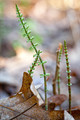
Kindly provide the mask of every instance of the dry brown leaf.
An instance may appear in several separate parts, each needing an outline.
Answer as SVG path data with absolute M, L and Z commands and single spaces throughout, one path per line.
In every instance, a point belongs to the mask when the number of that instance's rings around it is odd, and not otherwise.
M 26 109 L 36 104 L 37 104 L 37 97 L 33 95 L 32 91 L 30 90 L 30 86 L 32 82 L 32 79 L 28 73 L 24 72 L 23 77 L 23 81 L 22 86 L 19 92 L 15 95 L 11 97 L 4 99 L 0 100 L 0 105 L 1 103 L 0 107 L 1 105 L 0 110 L 1 114 L 2 112 L 1 117 L 2 120 L 5 119 L 6 120 L 13 116 L 15 116 L 17 112 L 18 114 L 22 111 L 24 111 L 24 106 L 26 107 L 25 110 Z M 25 105 L 25 103 L 28 99 L 29 101 L 31 98 L 31 103 L 30 105 L 28 101 L 28 105 Z
M 80 110 L 73 110 L 72 109 L 71 114 L 74 118 L 76 120 L 80 120 Z
M 72 107 L 72 110 L 80 110 L 80 105 L 78 106 Z
M 32 81 L 32 79 L 28 73 L 24 72 L 23 76 L 23 80 L 21 89 L 20 90 L 17 94 L 18 96 L 19 94 L 23 95 L 24 98 L 27 99 L 33 95 L 33 94 L 30 88 Z
M 23 78 L 23 82 L 22 86 L 20 90 L 16 95 L 9 98 L 4 99 L 0 100 L 0 120 L 64 120 L 64 111 L 54 111 L 48 112 L 50 111 L 46 111 L 40 106 L 38 106 L 38 100 L 36 96 L 34 95 L 30 89 L 30 86 L 32 82 L 32 79 L 28 73 L 24 73 Z M 72 115 L 75 119 L 76 120 L 80 120 L 80 110 L 79 112 L 78 110 L 76 115 L 76 111 L 72 111 Z M 54 99 L 59 99 L 57 98 L 56 98 Z
M 66 99 L 67 101 L 67 96 L 63 94 L 58 95 L 52 96 L 48 99 L 49 103 L 56 103 L 54 104 L 59 105 L 62 104 Z
M 62 94 L 58 95 L 56 95 L 51 97 L 48 99 L 49 105 L 49 111 L 53 111 L 55 107 L 62 104 L 67 98 L 67 96 Z
M 50 96 L 52 97 L 48 98 L 48 105 L 49 111 L 53 111 L 55 107 L 62 104 L 67 98 L 67 96 L 63 94 L 59 94 L 61 95 Z M 43 104 L 42 103 L 42 108 L 45 109 L 45 105 Z

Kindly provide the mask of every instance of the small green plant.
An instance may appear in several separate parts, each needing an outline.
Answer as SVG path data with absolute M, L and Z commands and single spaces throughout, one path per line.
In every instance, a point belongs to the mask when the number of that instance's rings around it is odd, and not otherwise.
M 25 31 L 24 32 L 23 36 L 26 37 L 27 37 L 27 42 L 30 42 L 31 43 L 31 47 L 35 50 L 36 54 L 32 56 L 36 58 L 35 59 L 33 63 L 32 62 L 32 66 L 30 66 L 30 70 L 29 68 L 28 72 L 31 76 L 32 78 L 33 70 L 35 70 L 35 66 L 38 65 L 42 65 L 43 73 L 44 74 L 40 74 L 40 77 L 44 77 L 44 83 L 45 99 L 45 109 L 48 110 L 48 106 L 47 93 L 47 86 L 46 77 L 50 75 L 49 73 L 46 73 L 44 65 L 47 61 L 43 61 L 40 55 L 42 52 L 43 51 L 37 50 L 37 45 L 39 44 L 35 43 L 34 45 L 34 38 L 35 37 L 31 36 L 31 30 L 30 32 L 29 27 L 25 21 L 22 14 L 19 9 L 17 5 L 16 6 L 17 16 L 19 19 L 21 27 L 22 26 L 21 30 Z M 55 82 L 53 84 L 53 94 L 56 95 L 56 83 L 58 83 L 58 94 L 60 94 L 60 66 L 62 51 L 62 45 L 60 42 L 59 47 L 57 50 L 56 65 L 55 80 Z M 67 74 L 68 83 L 69 99 L 69 113 L 71 113 L 71 85 L 72 85 L 70 81 L 71 78 L 70 71 L 71 73 L 70 69 L 68 55 L 68 53 L 66 41 L 64 41 L 64 49 L 66 62 L 67 72 L 66 70 Z
M 62 52 L 62 44 L 60 42 L 59 47 L 58 51 L 59 50 L 58 63 L 58 72 L 57 76 L 58 88 L 58 94 L 60 94 L 60 65 Z
M 31 47 L 34 49 L 36 53 L 33 57 L 37 57 L 36 58 L 33 64 L 32 63 L 32 68 L 31 66 L 29 71 L 28 71 L 30 75 L 34 72 L 32 71 L 34 68 L 37 62 L 38 62 L 38 66 L 39 65 L 41 64 L 42 66 L 43 72 L 44 73 L 39 76 L 44 77 L 44 84 L 45 98 L 45 109 L 48 110 L 48 106 L 47 93 L 47 89 L 46 76 L 49 76 L 49 73 L 46 73 L 44 65 L 46 62 L 47 61 L 43 61 L 40 55 L 41 52 L 42 54 L 42 51 L 38 50 L 37 49 L 37 45 L 39 44 L 35 43 L 35 45 L 33 41 L 34 37 L 32 36 L 31 35 L 31 30 L 30 32 L 29 27 L 24 20 L 23 16 L 19 9 L 17 5 L 16 6 L 17 16 L 19 19 L 21 27 L 22 26 L 21 30 L 25 31 L 24 32 L 23 36 L 26 37 L 27 37 L 28 40 L 26 41 L 31 43 Z M 39 62 L 38 60 L 39 57 Z
M 60 94 L 60 66 L 62 51 L 62 46 L 61 42 L 57 51 L 56 64 L 56 68 L 55 77 L 55 81 L 53 85 L 53 94 L 56 95 L 56 79 L 58 83 L 58 94 Z M 66 41 L 64 41 L 64 50 L 66 62 L 66 64 L 67 72 L 66 70 L 67 74 L 68 84 L 66 85 L 68 85 L 69 99 L 69 112 L 71 115 L 71 85 L 72 85 L 70 81 L 71 81 L 71 77 L 70 73 L 71 73 L 69 62 L 68 54 L 67 45 Z
M 59 47 L 56 52 L 57 53 L 56 58 L 56 66 L 55 79 L 55 83 L 53 80 L 53 94 L 56 95 L 56 84 L 58 81 L 58 94 L 60 94 L 60 64 L 62 52 L 62 44 L 60 42 Z
M 64 41 L 64 50 L 65 54 L 66 64 L 67 72 L 66 70 L 67 74 L 68 84 L 67 83 L 68 87 L 69 97 L 69 112 L 71 115 L 71 84 L 72 86 L 71 81 L 71 77 L 70 73 L 71 73 L 69 62 L 68 53 L 66 41 Z

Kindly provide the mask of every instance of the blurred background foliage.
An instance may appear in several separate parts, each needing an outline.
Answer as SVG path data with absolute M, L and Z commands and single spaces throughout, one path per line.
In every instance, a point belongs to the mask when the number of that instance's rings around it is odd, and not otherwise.
M 79 28 L 80 18 L 79 20 L 80 12 L 80 1 L 78 0 L 55 0 L 57 1 L 53 0 L 16 0 L 0 0 L 0 53 L 4 51 L 2 50 L 1 50 L 4 43 L 2 42 L 7 42 L 11 44 L 11 48 L 13 48 L 14 41 L 18 43 L 14 43 L 19 46 L 19 45 L 25 48 L 27 47 L 24 45 L 24 39 L 22 43 L 22 39 L 20 36 L 18 23 L 17 22 L 15 4 L 18 4 L 23 15 L 26 19 L 28 24 L 29 24 L 30 28 L 32 31 L 32 36 L 34 33 L 35 38 L 35 42 L 36 42 L 44 46 L 43 49 L 44 47 L 47 51 L 47 47 L 48 47 L 52 48 L 49 50 L 52 52 L 55 50 L 51 47 L 53 46 L 55 47 L 56 44 L 60 41 L 60 42 L 64 40 L 64 39 L 68 40 L 70 45 L 74 45 L 79 38 Z M 52 43 L 52 44 L 49 43 L 53 42 Z M 27 45 L 28 49 L 29 47 Z M 16 33 L 17 31 L 17 35 Z M 54 43 L 55 45 L 53 45 Z M 5 53 L 6 55 L 6 52 Z
M 79 96 L 78 92 L 80 95 L 80 76 L 79 72 L 80 64 L 80 17 L 80 0 L 0 0 L 0 83 L 2 86 L 1 82 L 3 81 L 14 86 L 16 86 L 17 81 L 18 83 L 18 87 L 21 82 L 22 79 L 21 79 L 23 71 L 26 71 L 31 64 L 33 59 L 33 57 L 31 57 L 33 53 L 33 51 L 28 51 L 29 46 L 30 48 L 30 44 L 31 43 L 27 44 L 26 39 L 22 37 L 18 20 L 16 16 L 16 11 L 15 4 L 19 4 L 18 5 L 28 25 L 30 26 L 31 34 L 35 36 L 34 42 L 38 42 L 40 48 L 45 54 L 42 55 L 43 60 L 47 60 L 48 62 L 46 66 L 46 68 L 52 75 L 54 78 L 55 68 L 55 62 L 56 50 L 59 43 L 64 41 L 65 39 L 67 42 L 69 51 L 73 74 L 74 78 L 73 79 L 73 88 L 75 84 L 76 86 L 76 90 L 74 87 L 74 92 L 77 96 L 77 101 Z M 36 72 L 36 77 L 34 74 L 34 81 L 36 84 L 41 82 L 37 73 L 39 73 L 43 70 L 39 71 L 42 68 L 38 68 Z M 64 90 L 60 92 L 63 93 L 67 91 L 67 88 L 64 83 L 65 81 L 67 84 L 66 80 L 64 81 L 66 77 L 62 75 L 63 78 L 62 87 Z M 50 80 L 48 84 L 49 90 L 50 91 L 51 89 L 51 82 Z M 64 71 L 64 65 L 62 65 L 62 74 Z M 1 96 L 1 92 L 3 98 L 3 93 L 1 91 L 1 85 L 0 87 L 0 94 Z M 41 93 L 43 89 L 42 87 L 41 91 Z M 11 92 L 10 96 L 13 92 L 12 92 Z M 7 95 L 4 96 L 8 96 L 8 94 Z M 12 83 L 10 82 L 13 81 Z

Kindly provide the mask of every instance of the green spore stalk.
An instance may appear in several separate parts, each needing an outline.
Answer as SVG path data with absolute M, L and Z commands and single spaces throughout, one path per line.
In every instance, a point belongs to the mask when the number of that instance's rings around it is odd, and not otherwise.
M 31 43 L 31 45 L 35 51 L 36 53 L 36 57 L 38 53 L 38 52 L 37 48 L 36 48 L 38 44 L 34 44 L 33 41 L 34 37 L 30 35 L 31 31 L 29 30 L 29 26 L 27 25 L 26 27 L 26 22 L 25 22 L 22 14 L 19 9 L 17 5 L 16 4 L 17 17 L 19 18 L 20 24 L 22 27 L 21 29 L 26 33 L 22 36 L 27 37 L 28 40 L 26 41 Z M 39 59 L 41 63 L 43 71 L 44 82 L 44 86 L 45 98 L 45 109 L 48 110 L 48 106 L 47 93 L 47 89 L 46 76 L 50 74 L 46 74 L 45 67 L 44 68 L 44 63 L 40 55 L 39 54 Z
M 72 85 L 70 81 L 71 81 L 71 77 L 70 73 L 71 73 L 69 62 L 68 54 L 67 45 L 66 41 L 64 41 L 64 50 L 65 54 L 66 64 L 67 72 L 66 70 L 67 74 L 68 84 L 67 83 L 68 87 L 69 97 L 69 112 L 71 115 L 71 85 Z

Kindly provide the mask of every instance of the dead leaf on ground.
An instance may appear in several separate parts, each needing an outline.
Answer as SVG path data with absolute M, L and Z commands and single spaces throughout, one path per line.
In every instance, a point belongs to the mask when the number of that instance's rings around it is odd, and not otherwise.
M 48 99 L 49 103 L 55 103 L 56 107 L 58 105 L 61 105 L 66 99 L 67 101 L 67 96 L 63 94 L 59 94 L 61 95 L 56 95 L 51 97 Z
M 49 110 L 49 111 L 53 111 L 56 106 L 61 105 L 66 99 L 67 101 L 67 96 L 63 94 L 59 94 L 61 95 L 50 96 L 52 97 L 48 98 L 48 102 L 49 106 L 48 104 Z M 42 108 L 45 109 L 45 105 L 43 103 Z
M 30 88 L 32 81 L 32 79 L 28 73 L 24 72 L 23 76 L 23 80 L 21 89 L 20 90 L 17 94 L 18 96 L 19 94 L 23 96 L 21 97 L 24 97 L 26 99 L 30 98 L 33 94 Z
M 3 120 L 64 120 L 64 113 L 63 109 L 62 111 L 58 110 L 60 111 L 54 111 L 48 112 L 50 111 L 45 111 L 42 107 L 38 105 L 38 99 L 32 92 L 30 88 L 31 82 L 32 84 L 32 79 L 28 73 L 24 73 L 23 77 L 23 81 L 22 86 L 19 92 L 14 96 L 4 99 L 0 100 L 0 119 Z M 72 115 L 75 119 L 76 120 L 80 120 L 80 111 L 77 111 L 77 115 L 75 110 L 74 112 L 73 110 Z
M 72 107 L 72 110 L 80 110 L 80 105 L 78 106 Z

